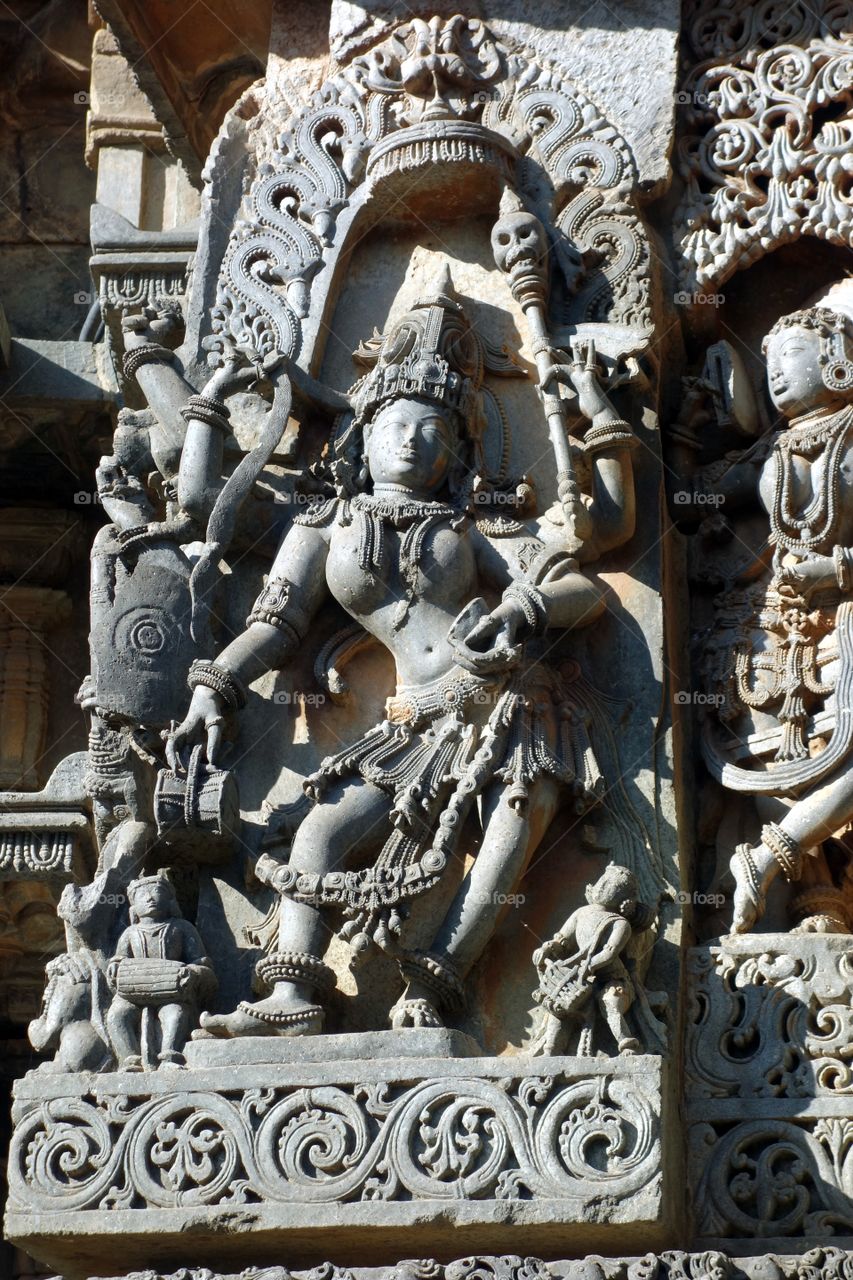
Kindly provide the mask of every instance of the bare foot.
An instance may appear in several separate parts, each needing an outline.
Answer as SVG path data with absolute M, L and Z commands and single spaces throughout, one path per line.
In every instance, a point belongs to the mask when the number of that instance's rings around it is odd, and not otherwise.
M 443 1027 L 444 1023 L 434 1004 L 428 999 L 421 997 L 410 997 L 406 992 L 396 1003 L 390 1011 L 390 1024 L 393 1029 L 399 1029 L 425 1027 Z
M 563 1038 L 563 1025 L 561 1020 L 547 1010 L 543 1010 L 543 1016 L 530 1047 L 531 1054 L 550 1056 L 556 1054 Z
M 750 931 L 764 913 L 766 903 L 765 894 L 772 877 L 768 874 L 774 860 L 761 844 L 754 849 L 746 843 L 737 846 L 730 862 L 730 869 L 735 881 L 732 928 L 732 933 L 744 933 Z
M 200 1031 L 193 1033 L 193 1039 L 218 1038 L 230 1038 L 244 1036 L 281 1036 L 285 1037 L 317 1034 L 323 1029 L 324 1013 L 322 1007 L 300 997 L 292 995 L 281 997 L 274 991 L 270 996 L 253 1003 L 243 1002 L 230 1014 L 218 1015 L 203 1013 L 200 1019 Z

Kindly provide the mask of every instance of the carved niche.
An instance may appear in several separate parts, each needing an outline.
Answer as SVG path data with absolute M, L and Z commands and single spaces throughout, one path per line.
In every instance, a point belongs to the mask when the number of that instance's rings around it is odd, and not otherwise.
M 55 963 L 34 1037 L 58 1057 L 17 1087 L 12 1235 L 58 1266 L 121 1232 L 131 1265 L 174 1251 L 191 1218 L 199 1245 L 213 1258 L 236 1211 L 271 1240 L 312 1244 L 328 1231 L 365 1233 L 388 1221 L 429 1241 L 452 1218 L 486 1245 L 497 1228 L 597 1239 L 601 1207 L 627 1230 L 657 1228 L 668 1215 L 663 1072 L 667 993 L 646 991 L 659 934 L 674 936 L 675 838 L 667 817 L 673 765 L 660 698 L 664 643 L 658 600 L 632 569 L 660 577 L 659 530 L 636 516 L 660 490 L 653 419 L 655 290 L 632 157 L 623 139 L 561 68 L 497 41 L 479 19 L 409 20 L 335 70 L 293 119 L 261 113 L 251 127 L 239 208 L 221 263 L 202 353 L 178 337 L 173 305 L 155 297 L 123 315 L 124 377 L 137 383 L 147 407 L 125 411 L 97 479 L 110 524 L 98 533 L 92 556 L 92 670 L 78 697 L 91 722 L 87 782 L 99 843 L 97 875 L 62 895 L 68 952 Z M 551 993 L 580 965 L 587 996 L 610 1031 L 567 1057 L 548 1033 L 536 1043 L 534 939 L 573 918 L 578 956 L 562 955 Z M 502 1012 L 490 974 L 502 967 L 515 1013 Z M 608 573 L 627 581 L 617 618 L 608 607 Z M 540 861 L 540 895 L 525 906 L 524 873 Z M 212 291 L 209 275 L 193 281 L 189 312 Z M 614 681 L 609 651 L 636 655 Z M 396 256 L 385 280 L 369 273 Z M 597 893 L 572 916 L 592 880 Z

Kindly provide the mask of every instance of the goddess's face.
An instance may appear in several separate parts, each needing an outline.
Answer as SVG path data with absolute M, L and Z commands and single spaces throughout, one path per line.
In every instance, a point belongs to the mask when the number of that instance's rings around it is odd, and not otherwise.
M 446 479 L 454 458 L 455 436 L 449 422 L 438 406 L 429 402 L 410 398 L 400 398 L 384 406 L 378 413 L 369 430 L 366 452 L 369 471 L 374 483 L 394 483 L 418 491 L 436 492 Z
M 766 360 L 769 391 L 774 406 L 787 417 L 796 417 L 827 404 L 836 398 L 823 383 L 819 361 L 821 350 L 820 336 L 816 331 L 795 326 L 781 330 L 768 338 L 766 349 Z

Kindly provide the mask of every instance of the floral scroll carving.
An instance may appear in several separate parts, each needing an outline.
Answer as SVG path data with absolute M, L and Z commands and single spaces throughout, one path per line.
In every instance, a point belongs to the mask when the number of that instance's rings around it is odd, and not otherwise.
M 604 1195 L 625 1203 L 655 1179 L 659 1164 L 658 1112 L 652 1096 L 633 1080 L 606 1073 L 588 1077 L 559 1073 L 530 1077 L 428 1079 L 406 1084 L 386 1082 L 298 1087 L 202 1088 L 151 1096 L 130 1094 L 120 1085 L 85 1096 L 56 1096 L 31 1106 L 19 1117 L 12 1159 L 15 1204 L 27 1212 L 263 1204 L 341 1205 L 363 1201 L 529 1200 L 539 1198 L 583 1202 Z
M 853 1094 L 853 1079 L 847 1059 L 851 1040 L 851 994 L 853 975 L 844 936 L 809 939 L 809 946 L 792 939 L 754 938 L 748 949 L 728 946 L 694 949 L 690 954 L 691 1018 L 687 1039 L 687 1067 L 691 1097 L 809 1097 L 818 1094 L 833 1096 Z
M 680 96 L 688 127 L 679 145 L 679 166 L 687 187 L 676 216 L 683 289 L 692 291 L 719 285 L 763 254 L 807 234 L 847 248 L 853 237 L 846 168 L 853 131 L 853 55 L 842 34 L 851 29 L 849 4 L 793 5 L 783 10 L 767 4 L 744 5 L 694 5 L 689 37 L 698 61 L 683 84 Z

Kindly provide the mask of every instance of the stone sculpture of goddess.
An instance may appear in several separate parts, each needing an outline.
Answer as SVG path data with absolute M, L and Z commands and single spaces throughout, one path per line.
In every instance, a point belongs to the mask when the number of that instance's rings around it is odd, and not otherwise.
M 739 844 L 730 860 L 735 885 L 733 930 L 749 931 L 764 912 L 768 887 L 780 872 L 791 882 L 801 881 L 822 843 L 853 820 L 853 508 L 848 491 L 853 463 L 853 292 L 846 281 L 816 305 L 780 318 L 765 341 L 769 392 L 783 423 L 715 482 L 732 507 L 758 494 L 769 520 L 768 538 L 757 563 L 744 565 L 738 585 L 719 600 L 718 623 L 709 645 L 709 667 L 721 708 L 707 723 L 703 749 L 710 768 L 723 785 L 753 798 L 762 827 L 759 841 Z M 815 912 L 804 928 L 843 928 Z
M 220 751 L 223 716 L 246 701 L 246 685 L 287 663 L 309 636 L 312 620 L 329 595 L 393 656 L 398 682 L 382 723 L 320 766 L 304 785 L 314 804 L 296 832 L 288 861 L 266 875 L 281 896 L 276 943 L 257 968 L 270 993 L 227 1014 L 203 1014 L 201 1035 L 314 1035 L 324 1028 L 323 994 L 334 978 L 322 957 L 327 930 L 320 913 L 335 908 L 345 914 L 341 932 L 358 950 L 373 942 L 396 955 L 406 987 L 391 1012 L 392 1027 L 441 1025 L 463 994 L 464 979 L 488 940 L 507 895 L 514 891 L 568 787 L 579 808 L 594 801 L 602 782 L 582 712 L 556 674 L 541 664 L 523 675 L 523 642 L 549 628 L 581 628 L 594 622 L 604 607 L 601 593 L 559 541 L 545 543 L 514 509 L 482 504 L 482 458 L 484 349 L 446 275 L 436 288 L 360 354 L 373 366 L 349 393 L 353 412 L 342 416 L 333 440 L 330 492 L 293 520 L 244 631 L 213 661 L 192 664 L 192 706 L 169 743 L 173 766 L 193 743 L 203 743 L 212 764 Z M 634 527 L 633 436 L 599 386 L 591 346 L 571 371 L 583 414 L 591 421 L 591 533 L 581 556 L 587 561 L 630 538 Z M 461 856 L 461 831 L 476 800 L 481 804 L 482 842 L 426 952 L 403 949 L 399 938 L 409 900 L 431 888 Z M 499 601 L 489 609 L 480 592 Z

